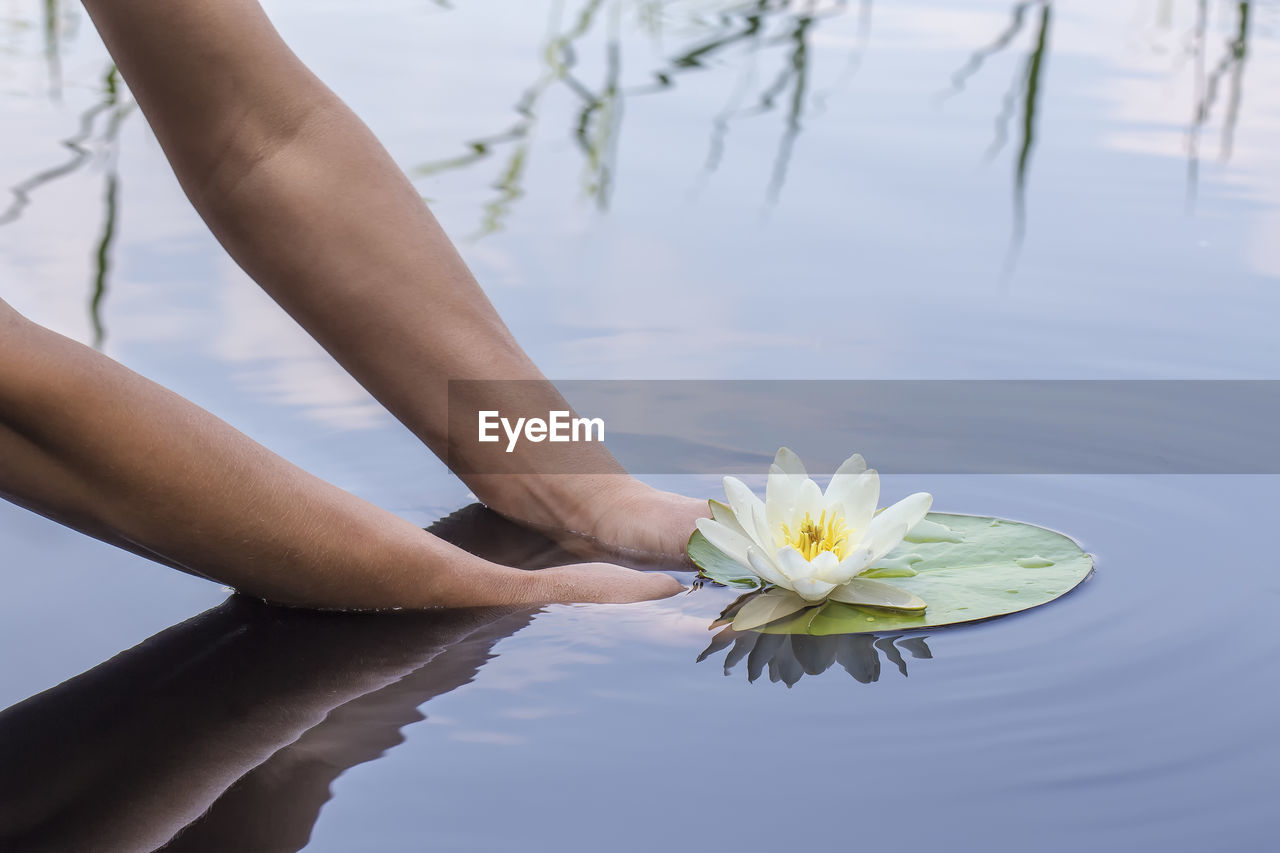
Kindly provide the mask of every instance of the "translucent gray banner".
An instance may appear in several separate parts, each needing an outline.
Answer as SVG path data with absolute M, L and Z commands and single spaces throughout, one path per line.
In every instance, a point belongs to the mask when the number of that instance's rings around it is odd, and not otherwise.
M 616 471 L 595 443 L 567 441 L 532 440 L 518 430 L 514 447 L 496 418 L 546 419 L 551 411 L 570 411 L 566 417 L 601 420 L 607 448 L 626 470 L 636 474 L 690 474 L 763 473 L 779 445 L 797 450 L 813 474 L 831 473 L 850 453 L 859 452 L 882 473 L 981 474 L 1280 474 L 1277 426 L 1280 421 L 1280 380 L 1077 380 L 635 381 L 577 380 L 556 382 L 459 381 L 450 383 L 450 462 L 459 472 L 510 473 L 518 456 L 521 471 L 551 474 Z M 482 411 L 491 430 L 500 440 L 480 442 Z M 560 416 L 560 435 L 569 435 L 568 421 Z

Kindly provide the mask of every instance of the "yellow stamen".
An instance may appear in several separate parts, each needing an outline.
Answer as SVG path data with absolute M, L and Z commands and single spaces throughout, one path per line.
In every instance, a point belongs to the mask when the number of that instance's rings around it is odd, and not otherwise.
M 810 513 L 806 512 L 795 533 L 786 523 L 782 525 L 780 546 L 790 545 L 802 554 L 806 560 L 811 561 L 821 552 L 832 551 L 838 559 L 843 560 L 849 550 L 850 532 L 842 513 L 833 511 L 828 519 L 828 511 L 824 509 L 818 520 L 814 520 Z

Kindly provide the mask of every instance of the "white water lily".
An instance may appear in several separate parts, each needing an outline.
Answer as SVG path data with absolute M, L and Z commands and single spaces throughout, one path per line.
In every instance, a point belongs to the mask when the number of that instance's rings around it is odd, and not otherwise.
M 839 467 L 824 493 L 808 475 L 798 456 L 786 447 L 780 448 L 770 469 L 763 501 L 735 477 L 724 477 L 727 505 L 711 502 L 713 519 L 698 519 L 697 528 L 711 545 L 755 574 L 762 582 L 796 593 L 795 608 L 827 599 L 848 603 L 905 610 L 923 610 L 926 602 L 898 587 L 858 576 L 898 545 L 912 528 L 924 519 L 933 502 L 930 493 L 915 493 L 877 513 L 880 487 L 878 473 L 867 467 L 862 455 L 854 454 Z

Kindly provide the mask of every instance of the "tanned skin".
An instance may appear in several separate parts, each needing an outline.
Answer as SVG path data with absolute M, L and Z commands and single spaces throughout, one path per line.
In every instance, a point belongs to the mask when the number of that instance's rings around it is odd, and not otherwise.
M 233 259 L 441 459 L 469 452 L 448 438 L 448 382 L 455 379 L 542 380 L 542 375 L 516 342 L 413 186 L 370 131 L 287 47 L 255 0 L 84 0 L 93 20 L 194 206 Z M 211 414 L 92 350 L 33 324 L 0 301 L 0 495 L 101 539 L 278 603 L 351 608 L 512 605 L 559 601 L 625 602 L 663 597 L 679 591 L 681 584 L 665 574 L 641 572 L 606 563 L 581 563 L 528 572 L 480 559 L 288 463 Z M 573 474 L 540 472 L 517 452 L 462 476 L 479 498 L 501 514 L 544 529 L 579 533 L 599 554 L 678 562 L 696 518 L 707 513 L 701 501 L 653 489 L 627 475 L 600 444 L 574 444 Z M 497 389 L 483 407 L 501 410 L 506 402 Z

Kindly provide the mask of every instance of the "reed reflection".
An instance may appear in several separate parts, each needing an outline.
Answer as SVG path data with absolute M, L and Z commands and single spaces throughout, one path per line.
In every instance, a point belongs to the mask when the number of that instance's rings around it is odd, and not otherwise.
M 375 760 L 403 740 L 401 728 L 424 718 L 419 706 L 470 681 L 493 655 L 495 643 L 527 626 L 537 611 L 488 609 L 370 614 L 298 611 L 232 596 L 226 603 L 169 629 L 81 675 L 0 713 L 0 849 L 17 853 L 76 850 L 151 851 L 299 850 L 306 845 L 334 780 L 354 765 Z M 473 506 L 433 526 L 430 530 L 489 558 L 530 567 L 562 562 L 569 557 L 555 543 Z
M 1221 56 L 1211 70 L 1206 71 L 1206 35 L 1209 16 L 1206 0 L 1198 0 L 1196 19 L 1190 43 L 1195 65 L 1194 106 L 1187 133 L 1187 206 L 1193 210 L 1198 192 L 1201 153 L 1200 138 L 1212 115 L 1225 79 L 1228 92 L 1219 146 L 1219 158 L 1225 163 L 1231 158 L 1243 95 L 1244 72 L 1248 56 L 1251 4 L 1248 0 L 1234 4 L 1235 22 Z
M 1027 193 L 1032 155 L 1036 141 L 1037 122 L 1052 25 L 1052 4 L 1049 0 L 1027 1 L 1012 5 L 1009 21 L 990 43 L 973 52 L 965 63 L 952 75 L 949 87 L 939 96 L 942 102 L 963 92 L 967 81 L 979 72 L 987 61 L 1007 49 L 1027 27 L 1030 12 L 1033 30 L 1031 46 L 1020 65 L 1004 96 L 995 121 L 994 137 L 985 154 L 986 161 L 994 160 L 1008 142 L 1010 125 L 1017 114 L 1018 139 L 1013 171 L 1011 232 L 1002 275 L 1007 279 L 1015 269 L 1025 241 L 1027 220 Z
M 72 155 L 59 165 L 38 172 L 10 188 L 11 198 L 9 205 L 0 212 L 0 227 L 16 222 L 31 203 L 36 191 L 87 166 L 98 155 L 104 165 L 103 203 L 102 224 L 92 252 L 93 263 L 88 310 L 94 346 L 101 349 L 107 336 L 103 313 L 105 298 L 108 291 L 113 246 L 116 237 L 119 206 L 120 182 L 117 162 L 119 134 L 123 123 L 134 107 L 133 101 L 122 100 L 119 74 L 114 64 L 109 64 L 103 76 L 99 98 L 79 115 L 77 132 L 61 141 Z
M 414 174 L 422 178 L 471 167 L 504 150 L 510 150 L 492 185 L 498 194 L 485 204 L 475 239 L 500 231 L 514 203 L 524 195 L 523 182 L 543 100 L 552 89 L 566 90 L 578 104 L 570 133 L 583 158 L 582 189 L 601 211 L 607 210 L 616 184 L 616 162 L 625 104 L 628 99 L 673 91 L 682 75 L 725 67 L 738 69 L 739 81 L 726 107 L 714 116 L 702 181 L 714 173 L 722 158 L 732 123 L 781 110 L 782 130 L 764 189 L 766 208 L 781 196 L 792 155 L 808 112 L 848 84 L 865 51 L 870 22 L 870 0 L 860 3 L 859 40 L 837 81 L 818 96 L 811 94 L 812 41 L 820 20 L 846 13 L 848 0 L 820 3 L 809 0 L 753 0 L 747 3 L 717 3 L 713 14 L 690 15 L 690 27 L 706 35 L 690 36 L 693 45 L 675 50 L 666 62 L 639 75 L 646 83 L 623 85 L 623 22 L 624 0 L 587 0 L 562 24 L 563 4 L 553 3 L 549 37 L 539 51 L 544 69 L 514 102 L 515 121 L 503 129 L 467 141 L 464 154 L 419 165 Z M 579 55 L 597 29 L 602 35 L 603 79 L 590 84 L 578 73 Z M 639 3 L 639 24 L 657 34 L 662 21 L 679 2 Z M 775 56 L 780 68 L 764 86 L 756 85 L 756 73 L 761 57 Z

